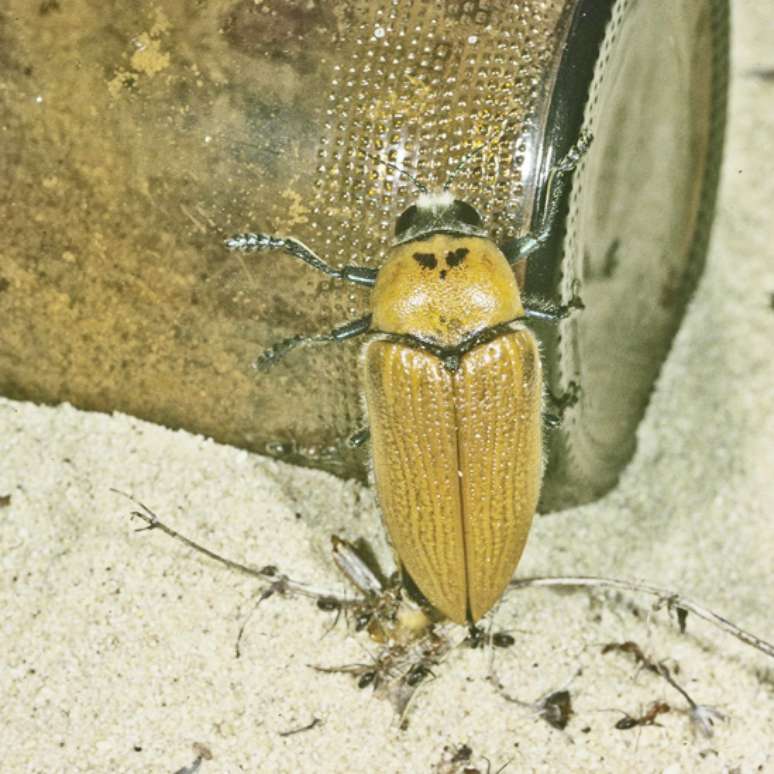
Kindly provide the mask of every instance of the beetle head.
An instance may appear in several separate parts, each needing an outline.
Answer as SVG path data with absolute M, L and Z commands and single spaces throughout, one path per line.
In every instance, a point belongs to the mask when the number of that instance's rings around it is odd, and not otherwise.
M 440 233 L 445 233 L 471 236 L 488 237 L 480 214 L 473 206 L 462 200 L 454 198 L 450 192 L 445 190 L 437 193 L 424 193 L 418 198 L 417 202 L 406 209 L 397 220 L 395 230 L 396 244 L 400 244 Z

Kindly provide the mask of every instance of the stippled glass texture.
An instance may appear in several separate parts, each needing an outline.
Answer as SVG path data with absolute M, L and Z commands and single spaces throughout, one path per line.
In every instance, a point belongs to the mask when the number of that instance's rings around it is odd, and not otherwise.
M 0 392 L 42 402 L 70 401 L 81 408 L 123 412 L 213 436 L 219 440 L 350 473 L 365 470 L 365 456 L 343 457 L 341 441 L 362 422 L 355 344 L 294 353 L 267 375 L 254 372 L 252 362 L 265 347 L 287 335 L 322 331 L 364 312 L 368 292 L 330 281 L 283 255 L 234 255 L 224 248 L 223 238 L 245 228 L 299 237 L 329 262 L 380 265 L 398 213 L 416 196 L 416 188 L 383 161 L 395 162 L 428 186 L 440 184 L 465 154 L 486 140 L 492 143 L 456 177 L 455 189 L 482 210 L 496 238 L 517 233 L 531 214 L 536 151 L 564 0 L 396 0 L 392 2 L 309 2 L 297 0 L 158 0 L 106 5 L 95 0 L 9 0 L 0 11 L 0 52 L 2 129 L 0 214 L 4 229 L 0 275 Z

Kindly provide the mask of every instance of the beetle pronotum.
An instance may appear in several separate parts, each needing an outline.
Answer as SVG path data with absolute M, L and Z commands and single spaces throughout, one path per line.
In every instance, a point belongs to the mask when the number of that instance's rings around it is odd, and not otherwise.
M 456 624 L 475 623 L 491 609 L 509 582 L 521 556 L 537 504 L 542 476 L 542 421 L 543 385 L 538 343 L 525 323 L 526 318 L 559 319 L 569 308 L 537 309 L 524 306 L 512 267 L 547 242 L 570 176 L 591 139 L 585 135 L 550 172 L 545 212 L 539 229 L 500 249 L 490 237 L 477 210 L 447 190 L 460 165 L 440 192 L 424 192 L 396 221 L 395 241 L 381 270 L 352 266 L 333 268 L 296 239 L 248 233 L 227 240 L 229 248 L 244 251 L 282 251 L 335 278 L 372 288 L 370 314 L 320 336 L 286 338 L 261 355 L 258 366 L 267 366 L 301 343 L 342 341 L 368 332 L 361 360 L 376 487 L 386 526 L 401 565 L 431 604 Z

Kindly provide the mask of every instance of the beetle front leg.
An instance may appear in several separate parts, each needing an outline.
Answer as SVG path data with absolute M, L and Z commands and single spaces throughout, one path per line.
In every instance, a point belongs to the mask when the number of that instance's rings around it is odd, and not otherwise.
M 591 134 L 582 133 L 576 144 L 569 151 L 563 159 L 553 166 L 549 174 L 547 184 L 548 193 L 546 206 L 538 230 L 525 234 L 510 241 L 501 249 L 511 264 L 527 257 L 547 243 L 551 236 L 555 223 L 558 219 L 562 202 L 567 191 L 573 172 L 588 149 L 593 138 Z
M 293 336 L 278 342 L 264 352 L 255 360 L 254 367 L 261 372 L 267 370 L 290 351 L 302 345 L 318 343 L 338 343 L 365 333 L 370 329 L 371 321 L 371 315 L 369 314 L 363 317 L 333 329 L 328 333 L 309 336 L 299 335 Z
M 229 249 L 242 252 L 249 252 L 279 250 L 299 259 L 308 265 L 336 279 L 342 279 L 357 284 L 370 287 L 374 285 L 378 271 L 372 268 L 352 266 L 345 266 L 340 269 L 335 268 L 321 259 L 311 250 L 298 240 L 291 238 L 276 237 L 264 234 L 246 233 L 236 235 L 226 240 L 226 244 Z

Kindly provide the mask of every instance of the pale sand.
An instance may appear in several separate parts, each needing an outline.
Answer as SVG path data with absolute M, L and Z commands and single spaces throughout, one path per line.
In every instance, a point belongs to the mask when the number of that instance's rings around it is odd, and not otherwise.
M 304 599 L 269 598 L 247 624 L 241 659 L 234 658 L 234 642 L 259 587 L 155 533 L 134 533 L 127 517 L 131 506 L 109 489 L 132 491 L 174 525 L 216 550 L 258 565 L 276 563 L 294 577 L 345 591 L 327 552 L 330 533 L 369 538 L 386 551 L 372 492 L 321 473 L 295 469 L 203 439 L 131 419 L 0 401 L 0 495 L 11 495 L 11 504 L 0 509 L 2 636 L 0 767 L 4 772 L 170 772 L 193 762 L 195 741 L 207 745 L 214 755 L 201 772 L 437 772 L 446 746 L 471 745 L 474 765 L 513 772 L 540 771 L 764 771 L 774 770 L 774 662 L 691 616 L 684 636 L 662 611 L 650 626 L 625 602 L 610 606 L 603 596 L 526 591 L 511 595 L 495 614 L 498 627 L 512 630 L 517 644 L 496 654 L 497 671 L 512 693 L 529 702 L 562 686 L 582 666 L 570 688 L 576 713 L 564 733 L 496 694 L 486 679 L 489 651 L 456 650 L 418 694 L 407 731 L 399 731 L 391 705 L 356 687 L 350 676 L 315 673 L 308 665 L 340 665 L 365 660 L 374 646 L 365 635 L 349 635 L 343 621 L 326 636 L 332 618 Z M 769 640 L 774 640 L 774 308 L 772 139 L 774 83 L 749 76 L 750 69 L 774 66 L 769 4 L 744 3 L 735 20 L 735 65 L 724 179 L 709 266 L 670 356 L 640 432 L 637 455 L 613 493 L 593 505 L 538 520 L 518 574 L 592 574 L 636 578 L 679 589 Z M 600 655 L 602 643 L 635 639 L 654 657 L 679 662 L 678 680 L 698 702 L 715 706 L 727 716 L 710 740 L 695 734 L 682 711 L 661 716 L 661 726 L 621 731 L 613 727 L 623 710 L 635 714 L 659 700 L 681 709 L 688 705 L 667 683 L 620 654 Z M 308 724 L 316 716 L 323 723 L 305 733 L 284 737 L 279 733 Z M 643 614 L 650 600 L 630 597 Z

